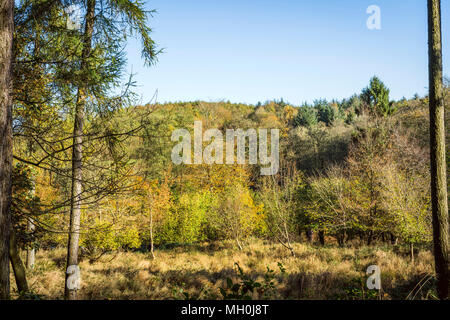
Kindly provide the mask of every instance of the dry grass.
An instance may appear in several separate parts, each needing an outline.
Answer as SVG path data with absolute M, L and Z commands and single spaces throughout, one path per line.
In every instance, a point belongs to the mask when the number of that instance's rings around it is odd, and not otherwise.
M 302 244 L 294 244 L 296 257 L 292 257 L 282 246 L 259 240 L 253 240 L 240 252 L 229 242 L 171 248 L 158 250 L 156 260 L 151 260 L 149 253 L 133 252 L 121 252 L 103 256 L 100 261 L 90 264 L 88 258 L 80 263 L 83 287 L 79 294 L 82 299 L 173 299 L 180 298 L 181 288 L 192 297 L 203 299 L 221 299 L 218 287 L 224 287 L 227 276 L 237 281 L 237 274 L 234 263 L 238 262 L 245 272 L 256 280 L 262 281 L 267 267 L 276 271 L 275 285 L 277 294 L 272 298 L 283 299 L 365 299 L 369 297 L 365 284 L 367 278 L 365 271 L 368 266 L 375 264 L 381 268 L 383 292 L 376 298 L 389 299 L 404 299 L 424 276 L 433 273 L 433 260 L 430 251 L 420 251 L 413 265 L 406 253 L 395 253 L 393 249 L 388 247 L 364 247 L 360 248 L 318 247 Z M 33 293 L 45 299 L 59 299 L 63 297 L 65 259 L 65 249 L 57 249 L 50 251 L 38 251 L 36 259 L 36 268 L 28 273 L 30 287 Z M 432 287 L 431 280 L 416 297 L 426 298 Z M 286 270 L 284 274 L 279 271 L 278 262 L 282 263 Z

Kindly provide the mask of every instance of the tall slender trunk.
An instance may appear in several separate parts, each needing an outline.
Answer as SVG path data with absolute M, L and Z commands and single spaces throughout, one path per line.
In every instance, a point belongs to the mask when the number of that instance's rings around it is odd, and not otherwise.
M 151 208 L 150 211 L 150 250 L 152 259 L 155 259 L 154 250 L 154 245 L 153 228 L 153 208 Z M 151 205 L 153 206 L 153 202 Z
M 450 271 L 449 272 L 448 222 L 448 206 L 446 172 L 444 101 L 442 56 L 441 9 L 440 0 L 428 0 L 428 30 L 429 62 L 429 100 L 430 122 L 430 149 L 431 171 L 431 193 L 434 247 L 435 265 L 438 283 L 437 286 L 440 299 L 449 299 Z
M 367 242 L 367 246 L 370 246 L 372 243 L 373 239 L 374 235 L 373 237 L 373 232 L 374 231 L 370 230 L 368 235 Z
M 70 220 L 67 261 L 67 269 L 71 266 L 78 266 L 78 256 L 82 195 L 82 155 L 83 129 L 85 118 L 85 106 L 88 93 L 88 81 L 83 76 L 83 80 L 79 82 L 75 112 L 75 116 L 73 136 L 72 175 L 71 206 L 70 215 Z M 90 56 L 92 45 L 92 39 L 94 27 L 95 13 L 95 0 L 88 0 L 85 21 L 85 26 L 83 44 L 83 48 L 80 68 L 83 74 L 87 74 L 89 63 L 88 61 Z M 68 288 L 68 281 L 71 276 L 70 272 L 66 272 L 65 291 L 65 297 L 68 301 L 77 299 L 77 292 L 78 288 Z
M 16 239 L 15 231 L 11 230 L 10 235 L 10 245 L 9 252 L 11 263 L 13 270 L 16 282 L 17 287 L 20 295 L 22 295 L 28 292 L 28 285 L 27 281 L 25 268 L 23 263 L 20 257 Z
M 12 161 L 12 105 L 10 95 L 10 91 L 12 84 L 11 74 L 12 48 L 14 25 L 13 17 L 14 1 L 10 0 L 0 0 L 0 299 L 9 299 L 10 295 L 10 282 L 9 278 L 10 274 L 9 257 L 10 226 L 11 187 Z
M 34 243 L 31 245 L 32 246 L 27 248 L 26 263 L 27 269 L 31 269 L 34 268 L 35 262 L 35 250 Z M 29 233 L 33 233 L 35 229 L 35 226 L 31 217 L 28 221 L 27 224 L 27 230 Z
M 34 267 L 35 263 L 35 250 L 34 241 L 33 241 L 32 245 L 27 248 L 26 253 L 26 265 L 27 269 L 31 269 Z M 27 222 L 27 231 L 29 234 L 33 234 L 35 229 L 34 219 L 30 217 Z M 33 199 L 35 195 L 35 180 L 33 176 L 32 188 L 32 192 L 31 192 Z M 31 237 L 34 239 L 34 235 Z
M 243 249 L 243 248 L 240 242 L 238 237 L 235 238 L 235 239 L 239 250 L 242 251 Z
M 283 223 L 284 238 L 286 239 L 286 243 L 287 247 L 289 250 L 292 256 L 295 257 L 295 253 L 293 248 L 291 244 L 289 232 L 288 227 L 286 222 Z

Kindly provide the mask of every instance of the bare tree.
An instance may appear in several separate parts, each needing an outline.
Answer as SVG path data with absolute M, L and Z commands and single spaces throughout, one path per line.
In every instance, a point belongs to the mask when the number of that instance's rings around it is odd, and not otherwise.
M 429 37 L 428 41 L 429 51 L 429 98 L 430 120 L 430 145 L 431 167 L 431 193 L 435 265 L 438 282 L 437 286 L 440 299 L 448 299 L 450 279 L 448 248 L 448 200 L 447 195 L 445 137 L 445 122 L 444 118 L 445 110 L 444 105 L 443 72 L 442 58 L 441 7 L 440 0 L 428 0 L 428 33 Z
M 0 299 L 9 299 L 10 293 L 10 287 L 9 274 L 10 276 L 9 257 L 10 217 L 11 195 L 12 155 L 12 108 L 10 95 L 11 81 L 11 71 L 13 32 L 14 25 L 13 20 L 14 1 L 10 0 L 0 0 Z

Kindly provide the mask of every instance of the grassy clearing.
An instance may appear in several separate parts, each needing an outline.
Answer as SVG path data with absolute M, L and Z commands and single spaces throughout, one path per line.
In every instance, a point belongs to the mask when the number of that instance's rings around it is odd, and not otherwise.
M 405 249 L 384 246 L 364 247 L 340 247 L 334 246 L 318 247 L 300 243 L 294 244 L 295 258 L 281 245 L 253 239 L 242 251 L 236 250 L 232 243 L 226 242 L 167 248 L 157 250 L 155 260 L 151 260 L 149 253 L 135 252 L 121 252 L 104 255 L 99 261 L 90 264 L 87 258 L 80 263 L 83 287 L 80 293 L 80 299 L 182 299 L 186 294 L 195 299 L 222 299 L 219 287 L 226 287 L 228 277 L 234 282 L 239 281 L 235 262 L 239 263 L 245 274 L 257 281 L 263 282 L 268 267 L 274 271 L 274 293 L 270 298 L 281 299 L 405 299 L 413 291 L 409 298 L 415 295 L 415 299 L 429 299 L 434 297 L 433 277 L 418 290 L 413 290 L 420 281 L 433 273 L 433 259 L 430 251 L 424 250 L 418 252 L 413 265 Z M 36 267 L 27 274 L 32 292 L 42 299 L 63 299 L 65 253 L 65 249 L 56 249 L 49 251 L 38 251 Z M 382 292 L 368 291 L 365 284 L 367 277 L 365 273 L 367 267 L 374 264 L 381 268 Z M 280 262 L 286 271 L 281 273 L 278 264 Z M 253 298 L 262 298 L 255 294 Z

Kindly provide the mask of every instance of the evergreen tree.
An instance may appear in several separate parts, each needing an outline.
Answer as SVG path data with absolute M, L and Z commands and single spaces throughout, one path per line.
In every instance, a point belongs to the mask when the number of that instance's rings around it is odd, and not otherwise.
M 374 113 L 379 115 L 386 116 L 392 115 L 395 111 L 395 107 L 389 100 L 389 95 L 390 91 L 379 78 L 375 76 L 370 80 L 370 84 L 368 88 L 363 89 L 361 96 L 362 99 L 370 109 Z
M 440 298 L 444 300 L 449 298 L 450 272 L 448 238 L 449 234 L 448 225 L 448 204 L 446 180 L 445 125 L 444 115 L 445 111 L 444 103 L 442 53 L 441 14 L 441 7 L 440 0 L 428 0 L 429 66 L 429 95 L 430 129 L 431 179 L 431 198 L 433 218 L 434 250 L 436 271 L 438 282 L 438 293 Z

